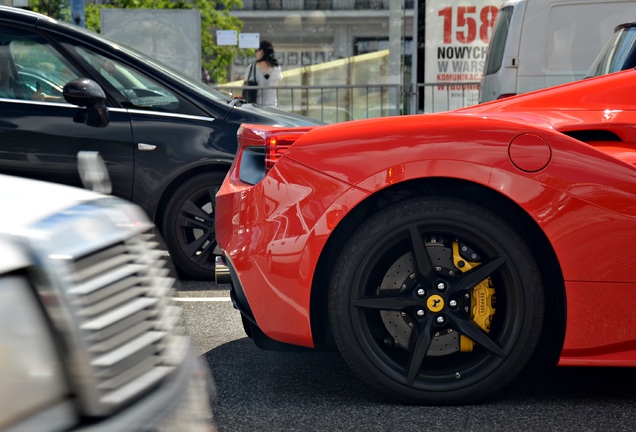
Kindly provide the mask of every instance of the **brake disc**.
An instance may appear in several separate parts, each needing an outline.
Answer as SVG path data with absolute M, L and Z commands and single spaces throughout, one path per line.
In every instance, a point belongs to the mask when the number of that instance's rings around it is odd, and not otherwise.
M 442 276 L 451 278 L 478 265 L 478 255 L 466 246 L 460 245 L 457 241 L 447 242 L 433 240 L 425 243 L 429 257 L 437 272 Z M 470 317 L 479 327 L 488 332 L 495 310 L 493 306 L 495 290 L 491 286 L 489 277 L 473 288 L 465 304 Z M 384 325 L 391 338 L 390 343 L 407 350 L 411 342 L 415 325 L 414 317 L 404 312 L 389 311 L 383 310 L 380 314 Z M 428 356 L 442 356 L 460 351 L 464 352 L 471 351 L 474 347 L 474 342 L 449 326 L 433 334 L 427 353 Z M 395 261 L 387 271 L 380 287 L 380 291 L 387 290 L 407 290 L 415 275 L 416 264 L 412 253 L 408 252 Z

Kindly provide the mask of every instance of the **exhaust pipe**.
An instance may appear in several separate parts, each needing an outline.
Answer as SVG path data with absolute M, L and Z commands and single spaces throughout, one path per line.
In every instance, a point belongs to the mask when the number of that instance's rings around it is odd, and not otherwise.
M 229 284 L 232 282 L 229 267 L 225 264 L 224 256 L 215 256 L 215 284 Z

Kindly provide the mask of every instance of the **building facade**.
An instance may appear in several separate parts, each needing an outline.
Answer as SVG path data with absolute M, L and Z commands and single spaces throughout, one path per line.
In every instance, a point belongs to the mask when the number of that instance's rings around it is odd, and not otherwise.
M 231 15 L 238 17 L 244 24 L 242 32 L 247 33 L 258 33 L 261 40 L 267 40 L 273 43 L 277 57 L 284 70 L 320 64 L 335 60 L 388 49 L 399 63 L 408 66 L 412 48 L 411 44 L 413 29 L 413 1 L 395 0 L 243 0 L 243 8 L 232 11 Z M 235 60 L 228 77 L 230 81 L 242 79 L 247 66 L 253 59 L 240 57 Z

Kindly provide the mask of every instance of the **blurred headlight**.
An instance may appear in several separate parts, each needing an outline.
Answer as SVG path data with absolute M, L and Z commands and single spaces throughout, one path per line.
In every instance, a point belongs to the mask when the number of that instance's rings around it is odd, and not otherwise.
M 15 275 L 0 277 L 0 389 L 0 429 L 9 424 L 62 400 L 68 393 L 58 355 L 42 310 L 31 287 L 23 277 Z

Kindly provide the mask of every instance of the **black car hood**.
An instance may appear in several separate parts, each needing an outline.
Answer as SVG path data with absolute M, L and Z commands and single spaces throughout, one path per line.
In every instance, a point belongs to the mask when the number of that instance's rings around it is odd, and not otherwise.
M 251 104 L 247 103 L 239 106 L 235 106 L 227 116 L 226 120 L 235 122 L 248 123 L 263 124 L 281 126 L 301 126 L 322 125 L 326 123 L 304 116 L 268 107 L 264 107 L 257 104 Z

